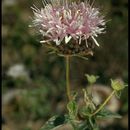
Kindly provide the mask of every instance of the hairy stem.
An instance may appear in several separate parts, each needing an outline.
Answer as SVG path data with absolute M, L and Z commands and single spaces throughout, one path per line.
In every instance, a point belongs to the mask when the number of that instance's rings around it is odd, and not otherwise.
M 66 90 L 69 101 L 71 100 L 70 86 L 70 82 L 69 78 L 70 72 L 69 74 L 70 70 L 70 64 L 69 66 L 70 62 L 70 57 L 68 56 L 66 56 Z

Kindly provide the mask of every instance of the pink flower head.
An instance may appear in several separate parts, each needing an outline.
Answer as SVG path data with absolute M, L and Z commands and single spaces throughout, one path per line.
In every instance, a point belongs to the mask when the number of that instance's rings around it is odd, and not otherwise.
M 91 38 L 98 47 L 99 45 L 95 38 L 96 36 L 97 38 L 98 34 L 104 33 L 105 25 L 105 23 L 104 16 L 101 15 L 98 8 L 95 8 L 91 6 L 88 2 L 82 2 L 78 3 L 74 2 L 69 2 L 69 0 L 50 0 L 50 2 L 47 2 L 47 0 L 43 0 L 44 8 L 39 9 L 36 7 L 32 7 L 34 14 L 33 22 L 33 26 L 38 27 L 39 31 L 42 35 L 43 36 L 43 40 L 39 42 L 44 43 L 51 41 L 55 42 L 57 46 L 58 46 L 65 43 L 68 44 L 70 43 L 71 39 L 75 40 L 79 45 L 81 44 L 82 40 L 85 40 L 86 46 L 88 46 L 88 38 Z

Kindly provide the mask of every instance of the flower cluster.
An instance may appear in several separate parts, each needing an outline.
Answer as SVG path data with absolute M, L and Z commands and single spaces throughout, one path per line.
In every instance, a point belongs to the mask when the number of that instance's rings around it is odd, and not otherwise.
M 95 8 L 91 6 L 88 2 L 82 2 L 78 3 L 74 2 L 70 2 L 67 0 L 50 0 L 50 2 L 48 2 L 45 0 L 43 1 L 44 7 L 45 8 L 38 9 L 36 6 L 32 7 L 34 13 L 33 22 L 33 26 L 37 27 L 39 31 L 42 35 L 43 36 L 43 40 L 39 42 L 43 43 L 47 43 L 51 41 L 54 42 L 56 46 L 58 46 L 64 44 L 70 44 L 72 43 L 69 41 L 74 41 L 73 45 L 75 46 L 76 45 L 80 46 L 83 40 L 86 47 L 87 49 L 89 46 L 88 42 L 90 38 L 91 38 L 96 45 L 99 46 L 99 45 L 95 38 L 96 36 L 97 38 L 98 34 L 104 33 L 105 25 L 105 23 L 104 16 L 101 15 L 98 8 Z

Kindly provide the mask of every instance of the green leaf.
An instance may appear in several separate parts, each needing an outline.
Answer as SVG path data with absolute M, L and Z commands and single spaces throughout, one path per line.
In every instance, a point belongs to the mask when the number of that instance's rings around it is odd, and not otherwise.
M 92 128 L 94 128 L 94 126 L 93 119 L 89 117 L 89 122 Z
M 55 51 L 51 51 L 53 50 L 46 52 L 49 54 L 55 54 L 57 52 Z
M 75 55 L 75 56 L 85 60 L 88 60 L 88 58 L 80 55 Z
M 69 116 L 73 119 L 75 119 L 77 115 L 78 111 L 78 107 L 76 102 L 72 100 L 73 101 L 71 101 L 67 104 L 67 108 L 69 112 Z
M 90 108 L 88 106 L 84 106 L 84 107 L 80 109 L 80 115 L 85 117 L 89 117 L 91 114 L 92 113 Z
M 85 74 L 85 76 L 86 76 L 88 81 L 90 84 L 94 84 L 99 77 L 100 76 L 97 76 Z
M 88 130 L 89 129 L 86 121 L 84 121 L 78 125 L 78 130 Z
M 65 121 L 65 116 L 63 115 L 61 115 L 57 117 L 56 118 L 54 121 L 54 126 L 57 126 L 63 124 Z
M 106 109 L 102 109 L 98 114 L 97 112 L 96 118 L 101 119 L 115 118 L 121 118 L 121 116 L 119 114 L 115 113 L 112 112 Z
M 75 90 L 72 94 L 72 100 L 76 100 L 76 98 L 78 94 Z
M 61 116 L 54 116 L 47 121 L 44 126 L 39 129 L 40 130 L 51 130 L 57 127 L 58 126 L 60 126 L 64 124 L 66 120 L 66 117 L 63 115 L 59 115 Z
M 55 120 L 57 116 L 55 116 L 51 118 L 45 123 L 45 125 L 38 130 L 50 130 L 55 127 L 54 124 L 54 120 Z
M 117 98 L 120 98 L 121 94 L 121 91 L 116 91 L 115 94 Z

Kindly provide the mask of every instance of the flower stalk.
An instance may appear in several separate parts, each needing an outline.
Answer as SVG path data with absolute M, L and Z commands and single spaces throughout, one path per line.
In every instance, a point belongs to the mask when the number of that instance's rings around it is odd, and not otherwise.
M 95 112 L 90 115 L 93 116 L 99 112 L 101 110 L 103 110 L 101 109 L 105 106 L 115 93 L 117 91 L 113 90 L 111 93 L 103 103 L 102 105 L 101 103 L 101 105 Z
M 70 78 L 69 80 L 70 72 L 70 57 L 68 56 L 64 57 L 66 58 L 66 88 L 67 96 L 70 102 L 71 98 L 70 85 Z

